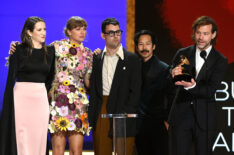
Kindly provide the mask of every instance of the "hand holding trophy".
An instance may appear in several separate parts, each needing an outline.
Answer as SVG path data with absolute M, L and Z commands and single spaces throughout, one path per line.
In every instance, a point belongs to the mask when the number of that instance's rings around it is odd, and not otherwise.
M 176 66 L 179 67 L 182 69 L 182 74 L 176 75 L 173 77 L 173 82 L 182 81 L 192 82 L 191 81 L 191 79 L 195 77 L 195 69 L 190 63 L 188 59 L 183 55 L 181 55 L 180 58 L 180 63 Z

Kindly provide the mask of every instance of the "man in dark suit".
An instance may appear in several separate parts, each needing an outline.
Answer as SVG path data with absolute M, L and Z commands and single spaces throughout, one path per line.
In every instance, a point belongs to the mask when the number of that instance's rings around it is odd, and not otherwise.
M 137 121 L 137 126 L 138 132 L 136 136 L 136 144 L 138 155 L 168 155 L 168 133 L 167 131 L 168 127 L 167 118 L 173 98 L 173 89 L 171 89 L 168 79 L 170 67 L 165 63 L 159 60 L 155 54 L 157 45 L 156 40 L 156 36 L 150 31 L 146 30 L 142 30 L 137 32 L 134 39 L 137 53 L 142 59 L 142 85 L 140 103 L 138 111 L 139 115 Z
M 139 101 L 141 84 L 141 66 L 139 58 L 134 54 L 125 50 L 120 43 L 121 39 L 122 30 L 120 30 L 119 23 L 115 18 L 106 18 L 102 23 L 102 32 L 101 36 L 105 41 L 106 45 L 103 51 L 98 55 L 93 57 L 93 68 L 91 76 L 90 87 L 90 103 L 88 112 L 89 114 L 89 120 L 90 124 L 93 128 L 93 135 L 94 149 L 95 155 L 112 155 L 112 123 L 109 119 L 101 118 L 101 114 L 121 114 L 125 113 L 129 114 L 136 113 Z M 127 155 L 133 155 L 134 145 L 134 138 L 136 131 L 136 119 L 127 119 L 126 124 L 126 147 Z
M 196 155 L 210 155 L 215 136 L 216 116 L 215 93 L 224 77 L 227 67 L 227 59 L 219 52 L 214 47 L 216 41 L 218 30 L 216 23 L 211 17 L 203 16 L 195 20 L 193 26 L 193 38 L 195 45 L 178 50 L 174 58 L 173 63 L 172 76 L 173 78 L 179 75 L 183 74 L 183 67 L 179 65 L 182 55 L 187 58 L 190 64 L 196 70 L 195 77 L 187 81 L 184 80 L 175 82 L 175 85 L 179 87 L 176 94 L 175 101 L 170 113 L 169 122 L 172 133 L 172 151 L 173 155 L 189 155 L 191 151 L 192 142 L 194 142 Z

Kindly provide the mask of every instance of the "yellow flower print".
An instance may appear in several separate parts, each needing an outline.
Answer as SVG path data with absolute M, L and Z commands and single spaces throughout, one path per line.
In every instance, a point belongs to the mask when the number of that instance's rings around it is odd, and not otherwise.
M 67 118 L 65 117 L 61 117 L 57 120 L 56 121 L 56 125 L 59 130 L 63 131 L 67 131 L 67 129 L 70 125 L 70 124 Z
M 66 80 L 62 83 L 66 86 L 68 86 L 70 83 L 70 81 Z
M 75 43 L 72 43 L 71 47 L 75 48 L 79 46 Z
M 79 90 L 81 94 L 85 94 L 85 92 L 83 88 L 79 88 Z

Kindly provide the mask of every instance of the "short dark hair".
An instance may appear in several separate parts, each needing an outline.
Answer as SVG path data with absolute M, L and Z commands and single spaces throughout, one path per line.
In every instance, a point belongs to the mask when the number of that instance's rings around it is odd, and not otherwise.
M 144 35 L 148 35 L 151 36 L 152 44 L 155 45 L 156 45 L 157 39 L 153 32 L 152 32 L 148 30 L 142 30 L 138 31 L 135 35 L 134 40 L 136 46 L 138 43 L 138 39 L 139 41 L 140 36 Z
M 106 18 L 102 23 L 102 28 L 101 26 L 102 32 L 103 33 L 105 33 L 106 27 L 106 26 L 111 24 L 114 25 L 119 25 L 119 23 L 117 19 L 113 18 Z
M 218 34 L 218 27 L 216 23 L 211 17 L 207 16 L 202 16 L 198 18 L 197 18 L 194 22 L 192 26 L 193 31 L 192 38 L 195 42 L 195 36 L 194 34 L 197 28 L 201 26 L 208 25 L 210 25 L 211 23 L 212 27 L 212 33 L 216 32 L 216 34 L 215 38 L 211 40 L 211 44 L 214 45 L 216 44 L 216 42 Z
M 137 46 L 139 38 L 141 37 L 139 36 L 145 35 L 149 35 L 151 37 L 152 45 L 156 45 L 157 43 L 157 38 L 155 34 L 149 30 L 141 30 L 139 31 L 135 34 L 134 39 L 135 47 Z M 154 50 L 154 54 L 156 51 L 157 50 Z M 136 48 L 135 49 L 136 52 Z

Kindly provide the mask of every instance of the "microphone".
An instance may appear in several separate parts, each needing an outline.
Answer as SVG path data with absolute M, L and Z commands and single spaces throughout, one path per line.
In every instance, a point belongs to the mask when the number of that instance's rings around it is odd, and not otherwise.
M 200 52 L 200 57 L 204 59 L 206 62 L 206 56 L 207 54 L 205 50 L 204 50 Z

